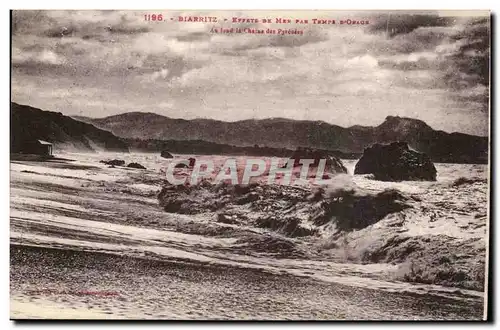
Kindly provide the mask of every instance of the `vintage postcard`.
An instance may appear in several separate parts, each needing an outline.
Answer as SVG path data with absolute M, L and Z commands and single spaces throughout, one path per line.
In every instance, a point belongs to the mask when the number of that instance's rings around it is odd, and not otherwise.
M 266 11 L 94 10 L 12 10 L 11 15 L 10 194 L 10 319 L 248 320 L 487 320 L 488 290 L 490 151 L 490 11 L 378 11 L 270 10 Z

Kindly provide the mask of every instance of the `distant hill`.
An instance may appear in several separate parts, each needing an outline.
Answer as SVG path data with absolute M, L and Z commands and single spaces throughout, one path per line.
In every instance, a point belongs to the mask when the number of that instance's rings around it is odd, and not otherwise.
M 51 142 L 54 146 L 54 150 L 60 149 L 88 151 L 95 151 L 99 150 L 128 152 L 128 148 L 125 142 L 110 132 L 97 128 L 90 124 L 79 121 L 55 112 L 45 111 L 32 107 L 11 102 L 11 153 L 22 151 L 23 143 L 39 139 Z
M 74 117 L 82 121 L 94 124 L 95 126 L 112 132 L 119 137 L 146 140 L 201 140 L 215 143 L 239 146 L 251 146 L 256 145 L 277 148 L 295 149 L 300 146 L 350 153 L 361 153 L 364 148 L 374 143 L 387 143 L 397 141 L 406 141 L 413 149 L 427 153 L 434 162 L 474 163 L 488 163 L 488 138 L 458 133 L 451 133 L 435 130 L 421 120 L 394 116 L 388 116 L 382 124 L 374 127 L 358 125 L 346 128 L 321 121 L 299 121 L 281 118 L 227 122 L 208 119 L 200 119 L 188 120 L 171 118 L 152 113 L 132 112 L 103 118 Z

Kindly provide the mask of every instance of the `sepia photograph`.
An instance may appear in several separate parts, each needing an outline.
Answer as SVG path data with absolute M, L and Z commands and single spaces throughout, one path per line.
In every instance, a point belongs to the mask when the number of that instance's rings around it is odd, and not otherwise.
M 490 87 L 491 13 L 487 10 L 10 10 L 10 320 L 85 320 L 358 321 L 484 321 L 488 319 L 490 210 Z

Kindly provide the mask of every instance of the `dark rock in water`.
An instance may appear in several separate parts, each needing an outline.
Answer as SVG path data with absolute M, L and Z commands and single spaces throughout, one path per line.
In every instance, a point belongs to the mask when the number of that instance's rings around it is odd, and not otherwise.
M 103 163 L 107 165 L 119 166 L 123 166 L 125 165 L 125 161 L 123 160 L 116 159 L 112 160 L 101 160 L 100 163 Z
M 130 168 L 142 169 L 146 169 L 145 167 L 138 163 L 131 163 L 126 166 Z
M 189 161 L 189 165 L 184 163 L 180 163 L 176 164 L 174 168 L 193 168 L 195 164 L 196 161 L 195 158 L 189 158 L 188 161 Z
M 319 150 L 308 148 L 302 148 L 300 147 L 295 150 L 289 160 L 293 160 L 294 167 L 303 166 L 300 162 L 301 159 L 312 159 L 315 161 L 309 167 L 318 167 L 321 159 L 326 159 L 325 171 L 333 173 L 347 173 L 347 170 L 340 159 L 334 156 L 328 154 L 327 152 Z
M 426 154 L 410 150 L 406 142 L 395 142 L 388 145 L 379 144 L 375 144 L 365 149 L 363 155 L 356 165 L 354 174 L 373 174 L 377 180 L 390 181 L 415 180 L 435 181 L 437 172 L 435 166 Z
M 166 158 L 173 158 L 173 154 L 172 156 L 168 151 L 164 150 L 161 153 L 161 157 Z

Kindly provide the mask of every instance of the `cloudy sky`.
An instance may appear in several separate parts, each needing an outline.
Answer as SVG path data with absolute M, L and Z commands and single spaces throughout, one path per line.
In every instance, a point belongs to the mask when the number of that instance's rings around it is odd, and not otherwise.
M 164 22 L 145 21 L 143 11 L 14 11 L 12 17 L 12 101 L 66 114 L 100 117 L 131 111 L 153 112 L 176 118 L 211 118 L 228 121 L 253 118 L 282 117 L 305 120 L 320 120 L 342 126 L 361 125 L 379 125 L 388 114 L 422 119 L 434 128 L 451 132 L 456 131 L 479 135 L 488 135 L 489 45 L 489 17 L 481 14 L 445 13 L 363 12 L 223 12 L 188 12 L 158 11 L 166 18 Z M 368 20 L 368 25 L 319 25 L 243 23 L 239 25 L 230 23 L 231 17 L 271 18 L 279 16 L 297 19 L 310 18 Z M 304 35 L 213 34 L 211 27 L 232 27 L 301 29 Z M 180 16 L 215 16 L 223 23 L 177 22 L 169 18 Z

